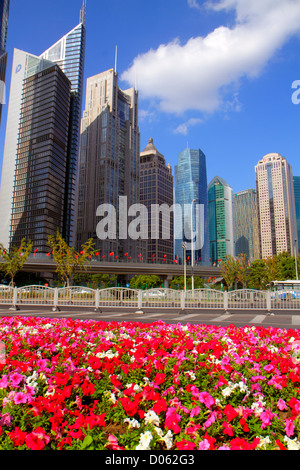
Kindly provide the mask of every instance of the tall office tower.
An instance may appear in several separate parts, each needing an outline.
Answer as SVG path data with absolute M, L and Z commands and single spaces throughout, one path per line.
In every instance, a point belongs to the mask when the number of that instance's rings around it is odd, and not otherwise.
M 217 176 L 208 184 L 208 203 L 209 225 L 210 255 L 210 263 L 213 265 L 225 260 L 226 255 L 235 256 L 234 243 L 234 230 L 233 207 L 233 194 L 231 186 L 228 185 L 225 180 Z
M 294 188 L 295 204 L 296 218 L 297 232 L 298 246 L 298 250 L 300 253 L 300 178 L 299 176 L 294 176 L 293 178 Z
M 258 198 L 258 209 L 260 228 L 260 234 L 261 254 L 262 258 L 271 257 L 285 251 L 294 256 L 295 248 L 298 253 L 298 246 L 296 246 L 297 235 L 295 205 L 294 191 L 292 169 L 285 158 L 277 153 L 271 153 L 262 158 L 255 167 L 257 192 Z
M 140 136 L 138 124 L 138 92 L 133 88 L 123 91 L 118 87 L 118 73 L 111 69 L 87 79 L 85 108 L 81 124 L 80 170 L 77 230 L 77 241 L 79 245 L 83 243 L 90 238 L 94 238 L 97 250 L 104 256 L 113 253 L 121 260 L 125 255 L 135 260 L 140 253 L 139 241 L 131 238 L 128 233 L 130 216 L 127 220 L 128 208 L 134 204 L 139 203 L 139 170 Z M 105 204 L 110 204 L 113 217 L 116 221 L 116 230 L 115 237 L 110 234 L 100 236 L 96 229 L 102 219 L 101 215 L 97 216 L 97 208 Z
M 257 201 L 256 190 L 252 189 L 248 189 L 234 194 L 233 202 L 234 212 L 235 255 L 245 254 L 250 262 L 260 258 L 259 229 L 258 220 Z
M 2 110 L 2 106 L 5 100 L 5 83 L 7 63 L 7 53 L 6 49 L 7 37 L 8 24 L 9 12 L 10 0 L 0 0 L 0 121 L 1 123 Z
M 62 234 L 64 215 L 64 203 L 66 179 L 69 119 L 71 94 L 70 90 L 71 84 L 61 70 L 58 65 L 36 59 L 36 67 L 29 67 L 23 86 L 22 107 L 18 143 L 10 235 L 10 246 L 19 246 L 23 238 L 32 239 L 34 250 L 38 249 L 40 254 L 49 252 L 48 235 L 55 235 L 58 228 Z
M 148 216 L 147 225 L 148 229 L 147 252 L 147 262 L 156 262 L 160 263 L 169 262 L 173 262 L 174 256 L 174 215 L 172 210 L 173 202 L 173 179 L 172 170 L 170 164 L 166 165 L 164 156 L 157 150 L 153 143 L 152 137 L 146 147 L 140 154 L 140 203 L 144 205 L 148 211 Z M 162 212 L 154 212 L 153 207 L 156 207 L 164 205 L 166 206 L 161 208 Z
M 12 234 L 11 234 L 14 187 L 15 177 L 19 170 L 17 166 L 20 134 L 24 126 L 23 121 L 27 116 L 22 111 L 27 106 L 27 102 L 24 98 L 24 86 L 28 77 L 35 73 L 42 72 L 47 63 L 49 66 L 57 64 L 71 84 L 71 97 L 68 127 L 68 138 L 66 164 L 66 182 L 64 186 L 65 191 L 63 197 L 64 212 L 63 216 L 62 235 L 69 244 L 74 244 L 74 232 L 76 200 L 76 190 L 78 175 L 78 153 L 81 107 L 84 57 L 85 41 L 85 2 L 81 13 L 80 24 L 39 57 L 16 49 L 14 51 L 10 90 L 4 151 L 0 195 L 0 242 L 8 247 Z M 49 122 L 45 128 L 40 127 L 40 132 L 45 134 L 44 147 L 48 145 L 47 139 L 49 127 Z M 56 133 L 49 137 L 54 141 L 62 136 L 56 127 Z M 33 107 L 40 106 L 39 99 L 37 103 L 33 101 Z M 45 151 L 42 145 L 39 150 L 41 154 Z M 28 158 L 34 164 L 35 157 Z M 37 116 L 33 110 L 32 115 Z M 61 126 L 66 121 L 63 119 Z M 66 130 L 62 128 L 62 134 Z M 28 126 L 32 125 L 27 121 Z M 40 122 L 44 122 L 41 117 Z
M 175 212 L 175 223 L 174 227 L 175 237 L 175 255 L 180 260 L 184 260 L 184 252 L 182 246 L 184 242 L 187 244 L 186 257 L 191 263 L 192 259 L 191 252 L 193 249 L 193 261 L 204 265 L 208 264 L 209 254 L 208 223 L 207 184 L 206 159 L 205 155 L 200 149 L 192 150 L 188 148 L 179 154 L 178 163 L 175 168 L 175 203 L 181 206 L 181 213 Z M 195 234 L 194 238 L 191 234 Z

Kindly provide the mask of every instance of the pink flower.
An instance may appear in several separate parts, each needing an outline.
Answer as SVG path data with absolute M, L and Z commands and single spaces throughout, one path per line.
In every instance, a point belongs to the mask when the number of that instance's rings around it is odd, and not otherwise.
M 17 373 L 12 373 L 14 374 L 10 375 L 9 379 L 12 386 L 15 387 L 19 386 L 19 385 L 22 381 L 24 377 L 21 374 Z
M 294 434 L 295 425 L 294 424 L 293 420 L 292 420 L 288 418 L 286 421 L 285 431 L 287 436 L 290 437 Z
M 275 414 L 271 412 L 270 407 L 268 409 L 260 414 L 260 418 L 262 421 L 262 423 L 261 428 L 263 429 L 269 425 L 270 425 L 272 420 L 274 416 L 276 416 Z
M 204 430 L 211 426 L 216 420 L 216 412 L 212 412 L 211 414 L 205 423 L 204 422 L 203 428 Z
M 124 448 L 120 446 L 119 446 L 117 438 L 114 435 L 110 434 L 109 433 L 108 440 L 108 444 L 106 446 L 108 449 L 113 450 L 124 450 Z
M 288 409 L 286 403 L 283 399 L 280 398 L 277 403 L 277 408 L 282 411 L 283 410 Z
M 198 398 L 201 403 L 204 403 L 207 408 L 211 408 L 214 405 L 215 401 L 213 397 L 207 392 L 200 392 L 200 393 Z
M 209 440 L 205 439 L 199 443 L 198 451 L 199 450 L 209 450 L 210 446 Z
M 201 410 L 199 406 L 198 405 L 192 409 L 190 415 L 191 418 L 196 416 L 199 415 L 199 414 Z
M 178 414 L 177 413 L 175 408 L 173 407 L 171 407 L 167 410 L 165 422 L 165 427 L 166 427 L 171 430 L 175 434 L 179 433 L 181 430 L 180 426 L 177 424 L 180 422 L 181 418 L 182 417 Z
M 7 388 L 8 386 L 8 384 L 7 375 L 3 375 L 3 376 L 0 381 L 0 388 Z
M 27 402 L 27 397 L 24 393 L 20 392 L 17 392 L 14 396 L 13 400 L 16 405 L 21 404 L 23 404 Z

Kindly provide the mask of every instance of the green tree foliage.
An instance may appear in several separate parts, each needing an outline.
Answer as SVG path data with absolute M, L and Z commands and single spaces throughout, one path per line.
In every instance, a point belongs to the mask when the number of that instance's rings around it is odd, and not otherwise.
M 1 260 L 0 269 L 4 272 L 5 276 L 10 277 L 10 286 L 14 286 L 14 278 L 16 275 L 22 268 L 26 262 L 32 250 L 33 245 L 31 241 L 25 242 L 27 240 L 23 239 L 20 246 L 18 247 L 15 246 L 8 250 L 0 243 L 0 254 Z
M 170 287 L 173 289 L 178 289 L 183 290 L 184 288 L 184 276 L 175 276 L 170 283 Z M 194 280 L 194 286 L 196 289 L 204 287 L 204 280 L 200 277 L 195 275 Z M 191 290 L 192 288 L 192 278 L 190 277 L 188 278 L 187 279 L 187 290 Z
M 238 267 L 239 265 L 237 260 L 231 255 L 226 255 L 225 259 L 226 260 L 221 262 L 220 270 L 226 284 L 228 290 L 231 290 L 234 284 L 237 279 Z
M 248 270 L 247 258 L 246 254 L 241 254 L 237 256 L 236 265 L 236 278 L 240 285 L 241 283 L 242 288 L 245 288 L 247 284 Z
M 115 284 L 117 280 L 117 275 L 101 274 L 76 273 L 73 276 L 73 281 L 74 285 L 79 286 L 87 286 L 93 288 L 93 289 L 109 287 L 113 287 Z
M 268 282 L 267 267 L 265 261 L 263 260 L 258 259 L 251 263 L 248 273 L 248 285 L 249 287 L 254 289 L 261 290 L 265 288 L 267 286 Z
M 162 281 L 160 277 L 156 275 L 140 275 L 133 277 L 130 281 L 130 288 L 135 289 L 147 289 L 161 287 L 162 283 Z
M 89 258 L 94 254 L 94 248 L 93 239 L 90 239 L 81 246 L 81 251 L 77 252 L 74 247 L 69 246 L 57 230 L 56 236 L 48 236 L 48 243 L 52 251 L 53 258 L 56 264 L 56 272 L 64 283 L 69 287 L 71 279 L 74 273 L 79 270 L 86 270 Z

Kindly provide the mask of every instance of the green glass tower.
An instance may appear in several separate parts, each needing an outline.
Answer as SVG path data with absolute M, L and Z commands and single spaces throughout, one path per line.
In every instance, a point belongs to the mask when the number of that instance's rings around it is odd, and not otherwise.
M 235 252 L 234 247 L 233 210 L 233 199 L 232 188 L 227 184 L 225 180 L 217 176 L 208 184 L 208 208 L 209 230 L 210 256 L 210 263 L 214 265 L 218 264 L 220 260 L 225 260 L 226 255 L 230 255 L 234 256 Z

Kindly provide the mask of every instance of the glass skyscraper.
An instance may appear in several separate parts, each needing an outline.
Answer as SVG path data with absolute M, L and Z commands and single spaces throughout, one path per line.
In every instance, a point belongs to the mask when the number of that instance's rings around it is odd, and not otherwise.
M 295 176 L 293 177 L 294 189 L 295 204 L 296 216 L 297 233 L 298 245 L 298 250 L 300 253 L 300 176 Z
M 223 178 L 216 176 L 210 183 L 208 187 L 208 202 L 209 224 L 210 256 L 210 265 L 218 264 L 220 260 L 225 261 L 226 255 L 235 255 L 234 244 L 233 199 L 232 189 Z
M 295 248 L 298 252 L 298 245 L 296 247 L 297 235 L 295 203 L 293 177 L 292 172 L 292 168 L 284 157 L 277 153 L 272 153 L 264 156 L 255 167 L 256 179 L 256 184 L 258 199 L 258 209 L 260 228 L 260 233 L 261 255 L 263 259 L 284 252 L 288 252 L 291 256 L 295 256 Z
M 129 207 L 139 202 L 139 171 L 140 137 L 138 122 L 138 92 L 133 88 L 126 90 L 121 90 L 118 85 L 118 74 L 113 68 L 87 79 L 85 108 L 81 122 L 80 166 L 77 229 L 77 239 L 78 247 L 90 238 L 94 239 L 96 248 L 102 256 L 112 253 L 120 259 L 124 257 L 135 259 L 140 253 L 139 240 L 132 239 L 126 234 L 128 225 L 125 220 Z M 116 217 L 119 222 L 120 216 L 124 223 L 117 223 L 118 229 L 115 237 L 108 237 L 104 239 L 98 236 L 96 229 L 100 219 L 97 215 L 97 208 L 103 204 L 109 204 L 116 212 Z M 120 209 L 119 197 L 123 198 L 124 205 Z
M 80 131 L 80 124 L 83 82 L 85 41 L 85 1 L 80 16 L 80 23 L 71 31 L 38 57 L 15 48 L 14 52 L 5 141 L 3 160 L 1 188 L 0 193 L 0 242 L 8 247 L 12 236 L 10 232 L 13 216 L 13 206 L 14 186 L 18 169 L 17 165 L 19 146 L 19 140 L 24 124 L 24 115 L 21 110 L 26 106 L 26 101 L 23 97 L 25 90 L 24 85 L 31 74 L 31 67 L 35 67 L 35 72 L 42 72 L 45 67 L 57 65 L 70 83 L 71 95 L 68 125 L 65 180 L 63 200 L 64 213 L 63 218 L 62 235 L 70 245 L 74 245 L 74 237 L 76 217 L 75 213 L 76 207 L 78 172 L 78 162 Z M 58 127 L 50 138 L 59 142 L 60 138 Z M 60 125 L 63 127 L 64 119 Z M 62 127 L 61 132 L 65 132 Z
M 234 194 L 233 202 L 234 210 L 234 221 L 235 243 L 235 255 L 245 254 L 250 262 L 251 262 L 260 258 L 259 231 L 256 190 L 252 189 L 248 189 Z
M 199 149 L 193 150 L 188 148 L 179 154 L 178 163 L 175 167 L 175 204 L 181 205 L 181 212 L 175 211 L 174 234 L 175 232 L 175 257 L 178 257 L 179 262 L 184 262 L 183 242 L 187 243 L 186 257 L 191 261 L 192 239 L 192 234 L 196 234 L 195 243 L 193 246 L 194 254 L 194 260 L 199 264 L 207 265 L 209 256 L 208 219 L 207 186 L 206 157 L 204 153 Z M 198 207 L 199 211 L 195 208 Z
M 7 63 L 7 53 L 6 48 L 7 38 L 8 24 L 9 12 L 10 0 L 0 0 L 0 121 L 1 123 L 2 109 L 2 105 L 4 104 L 5 96 L 5 83 Z

